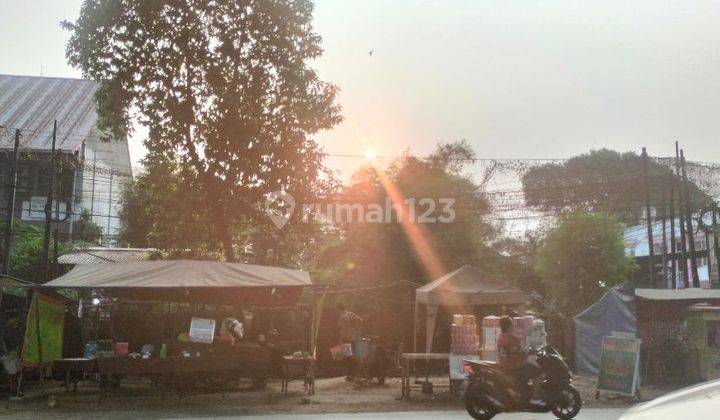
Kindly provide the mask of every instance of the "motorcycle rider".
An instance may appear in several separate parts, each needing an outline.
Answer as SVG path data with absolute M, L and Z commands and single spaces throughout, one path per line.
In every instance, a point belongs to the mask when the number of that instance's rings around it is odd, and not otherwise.
M 520 340 L 514 333 L 514 324 L 512 319 L 508 316 L 501 316 L 500 323 L 501 333 L 497 343 L 499 355 L 499 364 L 501 368 L 511 376 L 517 379 L 524 387 L 526 397 L 534 404 L 542 405 L 544 402 L 536 398 L 539 390 L 540 381 L 534 381 L 534 387 L 527 386 L 528 381 L 536 379 L 541 373 L 540 368 L 534 364 L 528 362 L 526 352 L 523 348 Z

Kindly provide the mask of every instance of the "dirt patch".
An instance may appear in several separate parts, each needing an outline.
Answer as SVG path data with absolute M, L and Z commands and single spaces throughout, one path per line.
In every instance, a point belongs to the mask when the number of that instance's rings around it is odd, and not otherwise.
M 302 382 L 291 382 L 287 394 L 280 393 L 280 381 L 270 381 L 265 390 L 216 392 L 209 393 L 166 391 L 149 387 L 146 383 L 138 381 L 126 381 L 121 389 L 101 393 L 95 384 L 80 385 L 77 392 L 66 393 L 57 384 L 47 387 L 44 392 L 36 388 L 29 391 L 26 400 L 9 403 L 8 408 L 0 411 L 1 417 L 26 418 L 50 417 L 64 419 L 85 417 L 105 419 L 124 418 L 129 416 L 161 418 L 195 416 L 218 416 L 280 414 L 309 414 L 355 412 L 407 411 L 428 410 L 463 410 L 462 399 L 439 387 L 447 385 L 448 377 L 432 377 L 431 381 L 437 386 L 433 395 L 422 394 L 419 389 L 413 389 L 410 400 L 400 399 L 401 385 L 399 378 L 389 378 L 384 385 L 365 380 L 349 382 L 341 378 L 317 379 L 315 395 L 305 399 Z M 580 391 L 586 407 L 626 407 L 635 403 L 630 399 L 605 396 L 596 401 L 594 383 L 590 378 L 577 376 L 573 381 Z M 643 388 L 643 398 L 649 399 L 666 392 L 668 388 Z

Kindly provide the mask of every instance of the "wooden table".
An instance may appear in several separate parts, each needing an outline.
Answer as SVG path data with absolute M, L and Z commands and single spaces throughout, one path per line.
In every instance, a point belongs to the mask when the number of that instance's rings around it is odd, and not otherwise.
M 144 358 L 134 358 L 123 356 L 97 359 L 98 372 L 103 379 L 103 386 L 110 380 L 119 385 L 119 379 L 126 376 L 148 378 L 155 384 L 162 383 L 176 387 L 179 385 L 192 387 L 196 382 L 219 382 L 237 381 L 241 377 L 264 380 L 270 370 L 270 357 L 268 351 L 248 352 L 243 350 L 233 354 L 206 354 L 199 357 L 172 356 L 165 358 L 156 357 Z
M 421 386 L 414 386 L 410 384 L 410 365 L 411 361 L 423 360 L 427 361 L 438 360 L 449 360 L 449 354 L 445 353 L 403 353 L 401 356 L 402 378 L 402 393 L 401 398 L 409 398 L 411 388 L 417 388 Z
M 314 383 L 315 375 L 315 361 L 313 357 L 309 356 L 301 357 L 287 356 L 283 356 L 281 389 L 286 395 L 289 381 L 293 379 L 302 379 L 304 382 L 304 386 L 306 395 L 314 395 L 315 393 Z

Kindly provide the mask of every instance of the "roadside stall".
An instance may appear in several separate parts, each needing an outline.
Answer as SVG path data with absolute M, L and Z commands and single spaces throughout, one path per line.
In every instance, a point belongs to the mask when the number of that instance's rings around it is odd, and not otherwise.
M 500 313 L 503 306 L 513 307 L 518 313 L 523 313 L 526 301 L 526 297 L 523 291 L 489 277 L 471 265 L 466 265 L 437 279 L 417 289 L 415 303 L 415 323 L 413 348 L 416 352 L 418 345 L 418 331 L 422 322 L 420 316 L 422 306 L 425 310 L 425 353 L 432 352 L 439 309 L 444 308 L 455 314 L 466 314 L 475 315 L 478 320 L 488 315 L 496 315 Z
M 410 378 L 410 371 L 415 369 L 414 362 L 424 361 L 426 365 L 425 372 L 425 380 L 421 385 L 425 393 L 432 393 L 432 385 L 428 380 L 430 362 L 447 362 L 449 371 L 450 389 L 454 391 L 454 385 L 458 378 L 452 373 L 462 368 L 462 359 L 479 356 L 479 340 L 476 319 L 481 319 L 488 315 L 499 314 L 504 306 L 513 308 L 523 314 L 526 301 L 524 292 L 488 276 L 470 265 L 466 265 L 421 287 L 416 290 L 413 343 L 413 353 L 402 353 L 401 358 L 403 377 L 402 397 L 408 397 L 411 389 Z M 445 310 L 451 336 L 446 346 L 451 348 L 449 352 L 433 352 L 438 319 L 440 310 Z M 425 352 L 418 352 L 419 330 L 421 326 L 423 312 L 425 320 Z M 450 323 L 448 314 L 453 315 Z M 459 354 L 472 352 L 475 354 Z
M 41 286 L 37 291 L 73 290 L 80 296 L 76 314 L 83 316 L 83 353 L 54 358 L 54 373 L 63 375 L 70 381 L 92 374 L 99 374 L 103 386 L 119 384 L 120 378 L 139 377 L 177 388 L 200 385 L 215 387 L 243 378 L 252 378 L 255 384 L 262 384 L 273 368 L 279 372 L 283 354 L 308 348 L 309 312 L 297 304 L 303 289 L 312 284 L 306 271 L 246 264 L 205 261 L 176 260 L 172 261 L 145 261 L 125 263 L 79 265 L 63 276 Z M 290 350 L 284 344 L 293 345 Z

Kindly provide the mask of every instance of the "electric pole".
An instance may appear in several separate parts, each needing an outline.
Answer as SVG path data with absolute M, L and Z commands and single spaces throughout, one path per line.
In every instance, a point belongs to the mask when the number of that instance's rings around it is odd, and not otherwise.
M 10 176 L 9 180 L 10 190 L 7 204 L 3 246 L 3 257 L 2 274 L 8 275 L 10 270 L 10 262 L 14 217 L 16 189 L 17 187 L 17 165 L 19 149 L 20 135 L 20 130 L 16 128 L 15 133 L 13 153 L 10 163 Z M 0 297 L 2 292 L 2 283 L 0 283 Z

